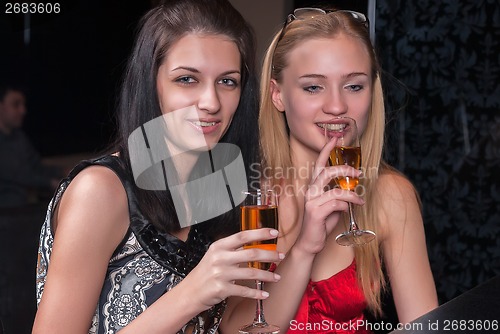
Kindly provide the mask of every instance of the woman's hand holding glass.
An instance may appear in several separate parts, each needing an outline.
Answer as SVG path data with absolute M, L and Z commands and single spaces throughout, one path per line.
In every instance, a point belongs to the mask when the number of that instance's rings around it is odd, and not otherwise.
M 260 249 L 244 249 L 244 245 L 255 242 L 276 239 L 279 231 L 269 228 L 253 230 L 243 231 L 219 240 L 212 244 L 198 265 L 193 270 L 180 284 L 187 284 L 192 287 L 191 291 L 195 297 L 193 300 L 199 300 L 203 305 L 207 309 L 231 296 L 236 296 L 257 299 L 267 299 L 267 294 L 260 290 L 237 284 L 234 282 L 253 279 L 269 282 L 276 282 L 280 279 L 279 275 L 263 270 L 248 267 L 247 263 L 252 261 L 269 262 L 278 262 L 284 257 L 276 251 L 272 251 Z
M 328 162 L 331 150 L 336 146 L 336 139 L 334 139 L 326 143 L 321 151 L 315 163 L 308 189 L 305 195 L 305 201 L 304 216 L 301 231 L 295 244 L 293 249 L 299 249 L 312 255 L 319 253 L 324 248 L 328 236 L 336 226 L 341 218 L 341 215 L 349 210 L 348 202 L 358 205 L 364 205 L 364 200 L 354 192 L 337 188 L 330 188 L 331 181 L 340 176 L 359 177 L 362 172 L 348 165 L 334 166 L 329 166 Z
M 347 165 L 357 169 L 361 169 L 361 164 L 362 158 L 359 134 L 356 122 L 353 118 L 347 117 L 336 117 L 329 122 L 325 127 L 325 138 L 328 142 L 331 138 L 335 138 L 335 144 L 330 154 L 329 164 L 333 166 L 343 166 Z M 375 239 L 375 233 L 369 230 L 364 230 L 359 228 L 354 215 L 352 204 L 348 201 L 349 217 L 349 230 L 340 234 L 336 237 L 337 244 L 344 246 L 353 246 L 365 244 Z M 359 183 L 359 177 L 352 177 L 348 175 L 340 175 L 334 179 L 335 183 L 332 183 L 332 187 L 336 185 L 343 190 L 348 190 L 354 192 Z

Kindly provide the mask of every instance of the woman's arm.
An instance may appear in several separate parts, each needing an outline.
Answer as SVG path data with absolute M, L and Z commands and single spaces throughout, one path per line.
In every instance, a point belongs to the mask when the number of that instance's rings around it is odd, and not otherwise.
M 108 264 L 113 252 L 125 235 L 129 224 L 127 199 L 125 191 L 118 177 L 106 167 L 94 166 L 86 169 L 76 176 L 63 195 L 53 217 L 54 243 L 45 286 L 34 324 L 33 333 L 88 333 L 102 287 Z
M 422 216 L 415 189 L 407 179 L 397 173 L 389 173 L 378 180 L 378 190 L 382 198 L 379 202 L 382 206 L 381 215 L 383 239 L 382 244 L 383 254 L 400 323 L 410 322 L 438 306 L 437 295 L 428 257 Z
M 184 324 L 203 311 L 231 296 L 249 298 L 255 303 L 255 299 L 265 299 L 268 295 L 256 289 L 234 283 L 239 280 L 248 279 L 253 280 L 257 279 L 267 282 L 277 282 L 280 277 L 274 273 L 247 267 L 246 262 L 255 261 L 278 262 L 283 256 L 276 252 L 257 249 L 243 249 L 242 246 L 253 241 L 271 239 L 277 237 L 277 231 L 267 228 L 263 229 L 244 231 L 219 240 L 212 244 L 200 263 L 175 287 L 160 298 L 119 333 L 143 333 L 147 334 L 162 333 L 176 333 Z M 242 263 L 246 265 L 240 267 Z
M 123 239 L 129 227 L 128 205 L 125 191 L 118 177 L 110 169 L 95 166 L 87 168 L 76 177 L 65 192 L 54 215 L 56 222 L 53 251 L 51 257 L 45 287 L 33 328 L 33 333 L 88 333 L 93 315 L 96 309 L 110 259 L 117 246 Z M 119 333 L 175 333 L 196 315 L 232 295 L 254 298 L 267 298 L 260 291 L 243 286 L 235 285 L 234 281 L 246 278 L 277 282 L 279 276 L 270 272 L 249 268 L 240 268 L 239 264 L 254 260 L 276 262 L 280 260 L 279 253 L 255 249 L 244 250 L 242 246 L 253 241 L 276 238 L 278 232 L 270 229 L 262 229 L 241 232 L 213 243 L 196 268 L 177 286 L 161 297 Z

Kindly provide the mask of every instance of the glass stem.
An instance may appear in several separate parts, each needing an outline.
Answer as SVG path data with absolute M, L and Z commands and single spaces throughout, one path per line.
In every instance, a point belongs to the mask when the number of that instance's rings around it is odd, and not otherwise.
M 262 299 L 258 299 L 256 305 L 256 311 L 254 320 L 254 324 L 257 323 L 262 324 L 266 324 L 266 321 L 264 315 L 263 305 L 263 301 Z M 256 280 L 256 287 L 261 291 L 263 290 L 264 282 L 260 281 L 261 280 Z
M 349 231 L 354 231 L 358 230 L 358 227 L 355 221 L 354 213 L 353 210 L 352 203 L 348 202 L 349 211 L 349 215 L 350 223 Z

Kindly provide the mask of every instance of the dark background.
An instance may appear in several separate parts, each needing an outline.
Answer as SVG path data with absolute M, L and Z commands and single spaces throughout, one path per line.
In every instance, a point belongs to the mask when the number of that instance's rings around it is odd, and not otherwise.
M 132 43 L 138 20 L 151 5 L 151 1 L 85 0 L 61 1 L 61 12 L 57 14 L 34 14 L 29 17 L 30 25 L 29 44 L 24 41 L 24 27 L 27 17 L 23 14 L 5 14 L 5 1 L 0 9 L 0 80 L 12 81 L 23 84 L 26 90 L 28 111 L 23 128 L 44 159 L 54 159 L 65 164 L 68 158 L 71 164 L 77 159 L 97 154 L 107 146 L 113 133 L 114 123 L 113 116 L 121 77 Z M 20 209 L 0 210 L 0 333 L 13 334 L 30 334 L 36 308 L 35 293 L 35 271 L 38 240 L 47 205 L 46 200 Z
M 24 43 L 24 25 L 27 19 L 25 14 L 5 14 L 4 6 L 0 15 L 0 37 L 2 48 L 0 55 L 0 77 L 13 78 L 25 84 L 28 95 L 28 111 L 24 128 L 43 157 L 84 152 L 93 152 L 104 147 L 108 142 L 113 130 L 113 113 L 116 102 L 115 98 L 139 17 L 150 7 L 151 1 L 132 1 L 125 3 L 117 0 L 61 1 L 61 12 L 57 14 L 30 14 L 30 43 Z
M 387 96 L 388 123 L 386 159 L 410 178 L 420 192 L 430 260 L 441 304 L 500 273 L 500 144 L 500 0 L 425 1 L 377 0 L 376 11 L 376 48 L 385 71 L 382 77 Z M 43 157 L 70 155 L 83 152 L 92 154 L 105 147 L 113 131 L 113 114 L 119 82 L 132 42 L 137 20 L 151 5 L 152 1 L 125 2 L 116 0 L 92 1 L 75 0 L 63 2 L 61 14 L 37 14 L 31 16 L 30 44 L 23 43 L 25 17 L 20 14 L 5 15 L 3 4 L 0 16 L 0 78 L 13 76 L 26 83 L 28 91 L 28 114 L 24 128 Z M 4 324 L 7 333 L 29 333 L 34 313 L 34 268 L 38 234 L 47 203 L 18 212 L 0 213 L 0 319 Z M 367 0 L 361 1 L 321 1 L 366 13 Z M 393 308 L 387 295 L 387 318 L 393 322 Z M 294 7 L 303 7 L 319 2 L 296 0 Z

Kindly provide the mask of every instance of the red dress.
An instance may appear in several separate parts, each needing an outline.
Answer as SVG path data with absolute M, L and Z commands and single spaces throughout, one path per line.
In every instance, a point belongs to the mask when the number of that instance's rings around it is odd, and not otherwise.
M 367 305 L 362 291 L 359 287 L 357 281 L 355 260 L 349 266 L 338 273 L 325 280 L 314 282 L 310 281 L 307 287 L 295 317 L 290 323 L 288 334 L 331 333 L 341 333 L 345 334 L 358 333 L 372 333 L 365 328 L 366 323 L 366 319 L 363 312 Z

